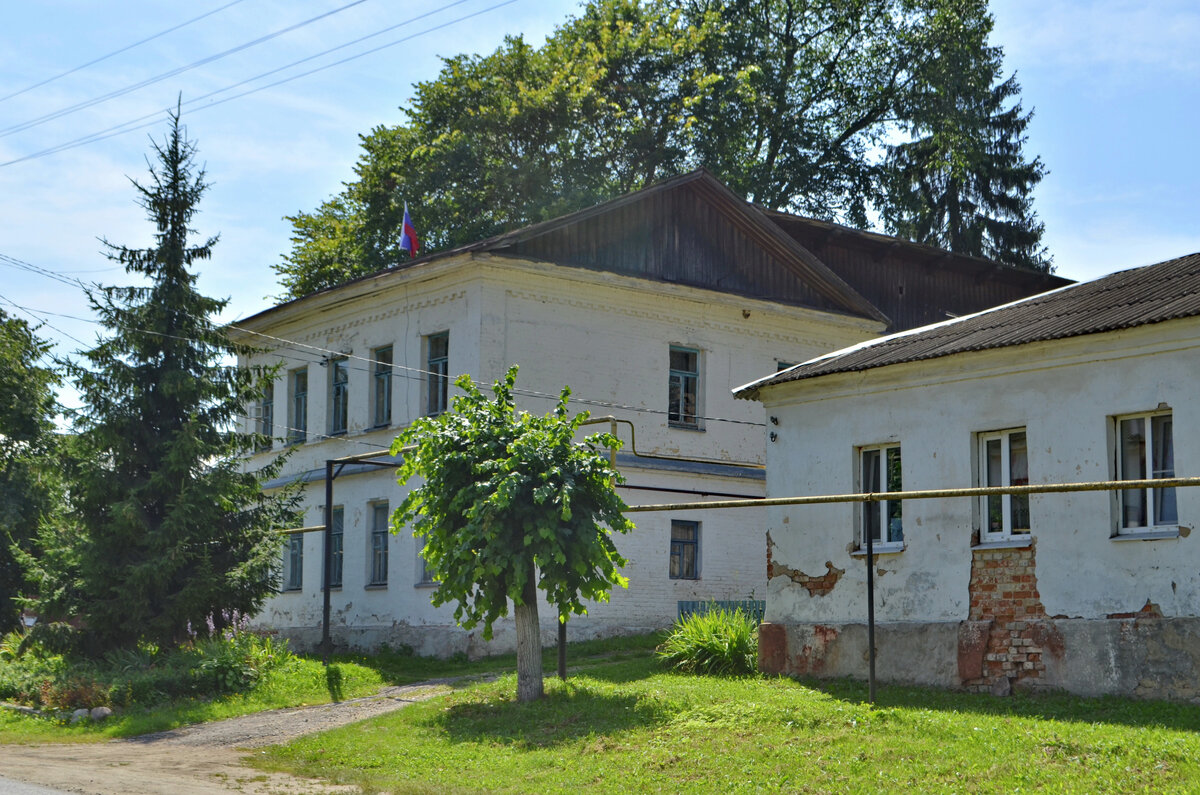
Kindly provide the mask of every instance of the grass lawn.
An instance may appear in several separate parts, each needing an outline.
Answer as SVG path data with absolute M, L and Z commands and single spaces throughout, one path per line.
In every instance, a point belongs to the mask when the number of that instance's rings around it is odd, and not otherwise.
M 875 707 L 865 703 L 865 684 L 844 681 L 800 683 L 782 678 L 727 679 L 667 674 L 643 650 L 611 661 L 585 660 L 566 684 L 547 678 L 547 698 L 525 706 L 515 702 L 515 676 L 477 685 L 381 717 L 255 754 L 256 766 L 355 784 L 370 792 L 538 792 L 623 791 L 704 792 L 739 791 L 832 792 L 1200 792 L 1200 706 L 1046 695 L 998 698 L 917 688 L 881 687 Z
M 383 686 L 409 684 L 436 678 L 515 670 L 515 655 L 505 655 L 468 662 L 464 659 L 441 660 L 396 653 L 372 655 L 338 655 L 327 670 L 317 658 L 296 655 L 280 667 L 270 670 L 258 684 L 243 693 L 208 699 L 179 699 L 121 709 L 104 723 L 71 725 L 46 717 L 38 717 L 0 708 L 0 743 L 93 742 L 160 731 L 272 709 L 324 703 L 374 694 Z M 647 654 L 659 638 L 655 636 L 583 643 L 571 646 L 572 661 L 606 659 L 628 653 Z M 548 650 L 544 661 L 548 671 L 554 670 L 554 651 Z

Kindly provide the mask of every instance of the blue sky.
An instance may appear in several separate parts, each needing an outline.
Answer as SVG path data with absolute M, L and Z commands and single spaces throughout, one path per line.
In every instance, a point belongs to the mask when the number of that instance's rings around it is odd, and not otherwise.
M 211 184 L 196 225 L 202 234 L 222 234 L 213 260 L 203 266 L 199 285 L 207 294 L 232 298 L 226 321 L 260 311 L 279 290 L 271 266 L 289 246 L 288 214 L 313 208 L 350 178 L 360 134 L 379 124 L 397 123 L 415 82 L 435 76 L 439 55 L 492 51 L 508 33 L 538 42 L 578 6 L 576 0 L 445 0 L 401 2 L 378 0 L 202 0 L 186 4 L 143 1 L 43 0 L 7 6 L 0 50 L 0 98 L 212 10 L 223 9 L 193 24 L 0 103 L 0 164 L 172 107 L 178 94 L 186 101 L 424 14 L 430 15 L 356 45 L 184 108 L 184 121 L 199 147 Z M 1037 192 L 1036 209 L 1047 226 L 1045 241 L 1061 275 L 1079 280 L 1200 250 L 1200 208 L 1195 197 L 1200 181 L 1200 4 L 1183 0 L 1157 0 L 1153 4 L 1104 0 L 994 0 L 995 43 L 1004 47 L 1006 68 L 1018 74 L 1025 108 L 1035 110 L 1026 152 L 1041 155 L 1050 172 Z M 145 245 L 151 232 L 126 177 L 144 178 L 149 135 L 162 136 L 165 121 L 151 126 L 46 156 L 0 166 L 0 254 L 84 279 L 122 284 L 125 275 L 102 257 L 98 237 L 133 246 Z M 80 291 L 0 263 L 0 308 L 20 316 L 8 301 L 42 312 L 91 316 Z M 239 52 L 39 125 L 5 134 L 10 128 L 130 86 L 347 5 L 329 16 Z M 41 331 L 67 353 L 95 339 L 98 327 L 85 321 L 42 314 L 50 325 Z M 399 42 L 370 55 L 216 106 L 213 101 L 392 42 Z

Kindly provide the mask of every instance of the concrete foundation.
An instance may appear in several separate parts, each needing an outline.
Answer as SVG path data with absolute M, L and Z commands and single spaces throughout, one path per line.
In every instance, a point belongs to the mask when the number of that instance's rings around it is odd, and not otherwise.
M 991 691 L 1006 683 L 1023 690 L 1056 689 L 1087 696 L 1122 695 L 1152 699 L 1182 700 L 1200 703 L 1200 618 L 1143 617 L 1127 619 L 1046 619 L 1029 622 L 1028 630 L 1040 651 L 1041 670 L 1025 669 L 1022 676 L 1002 669 L 988 676 L 989 638 L 991 621 L 935 622 L 889 622 L 876 625 L 876 669 L 878 681 Z M 866 624 L 763 624 L 760 633 L 760 669 L 766 672 L 799 676 L 867 678 Z

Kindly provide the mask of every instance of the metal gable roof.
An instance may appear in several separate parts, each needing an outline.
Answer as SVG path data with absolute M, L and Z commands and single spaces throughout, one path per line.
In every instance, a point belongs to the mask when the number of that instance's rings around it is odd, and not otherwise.
M 1073 285 L 961 318 L 872 340 L 817 358 L 735 389 L 736 396 L 752 400 L 761 388 L 804 379 L 937 358 L 965 352 L 985 350 L 1135 327 L 1175 319 L 1200 315 L 1200 252 L 1149 266 L 1118 272 L 1094 281 Z

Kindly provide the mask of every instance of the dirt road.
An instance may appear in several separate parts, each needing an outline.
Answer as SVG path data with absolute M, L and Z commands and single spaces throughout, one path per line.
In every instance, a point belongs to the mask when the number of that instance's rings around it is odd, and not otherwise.
M 374 696 L 330 704 L 266 712 L 134 738 L 91 744 L 54 744 L 0 747 L 0 772 L 8 778 L 89 795 L 205 795 L 234 792 L 261 795 L 336 793 L 358 792 L 355 787 L 335 786 L 282 774 L 264 774 L 240 764 L 255 748 L 282 743 L 300 736 L 336 727 L 392 711 L 447 691 L 451 680 L 433 680 L 416 685 L 386 688 Z

